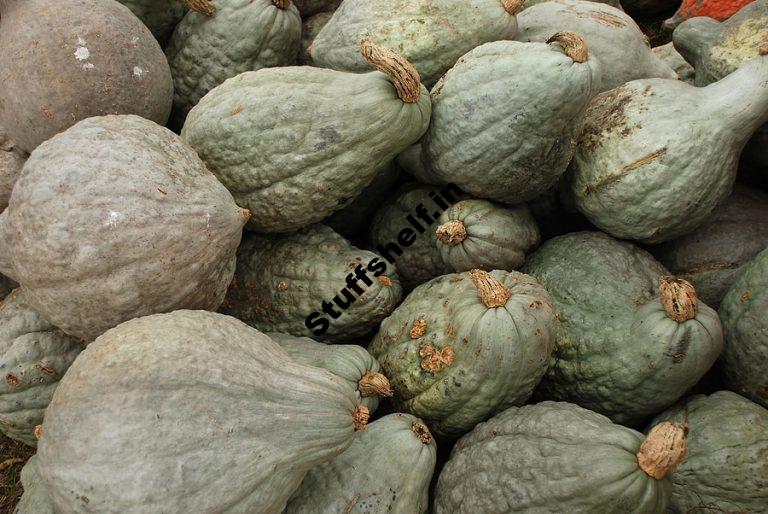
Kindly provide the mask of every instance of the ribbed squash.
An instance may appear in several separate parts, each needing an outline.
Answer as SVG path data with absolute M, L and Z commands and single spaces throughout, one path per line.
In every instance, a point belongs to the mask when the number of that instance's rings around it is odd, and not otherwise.
M 20 172 L 28 156 L 28 154 L 19 148 L 10 138 L 1 124 L 0 127 L 0 213 L 7 207 L 13 187 Z
M 181 20 L 187 12 L 188 4 L 196 4 L 195 0 L 190 0 L 190 2 L 185 2 L 181 0 L 117 0 L 130 9 L 150 30 L 161 45 L 165 45 L 172 33 L 175 27 Z
M 27 462 L 22 469 L 21 474 L 21 481 L 23 488 L 23 495 L 13 512 L 16 514 L 55 514 L 50 499 L 41 482 L 37 465 L 38 457 L 34 454 Z

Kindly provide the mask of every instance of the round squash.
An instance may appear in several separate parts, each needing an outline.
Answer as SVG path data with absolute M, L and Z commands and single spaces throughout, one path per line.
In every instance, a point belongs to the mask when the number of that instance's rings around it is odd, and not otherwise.
M 21 481 L 23 488 L 23 495 L 13 512 L 15 514 L 55 514 L 50 499 L 41 482 L 38 469 L 38 457 L 34 454 L 26 463 L 22 469 L 21 474 Z
M 532 278 L 517 272 L 472 270 L 464 273 L 445 275 L 417 287 L 383 323 L 368 349 L 379 361 L 395 392 L 394 402 L 397 408 L 423 418 L 433 432 L 441 436 L 456 437 L 468 431 L 479 422 L 499 411 L 527 400 L 547 368 L 554 338 L 554 316 L 548 293 Z
M 346 381 L 355 392 L 357 403 L 366 407 L 372 414 L 378 407 L 381 397 L 392 397 L 393 393 L 390 383 L 384 375 L 380 373 L 381 368 L 378 362 L 363 347 L 351 344 L 337 345 L 320 343 L 306 337 L 300 337 L 268 331 L 267 335 L 283 349 L 297 363 L 325 369 Z
M 280 513 L 308 470 L 334 458 L 352 443 L 356 427 L 363 428 L 367 410 L 355 403 L 355 394 L 343 380 L 324 370 L 295 363 L 275 342 L 233 318 L 216 313 L 183 310 L 134 319 L 106 332 L 85 349 L 61 381 L 46 412 L 38 448 L 38 472 L 57 512 L 184 513 L 193 512 Z
M 235 270 L 235 253 L 248 213 L 235 204 L 230 194 L 205 167 L 194 151 L 172 132 L 138 116 L 104 116 L 85 120 L 41 145 L 28 160 L 12 194 L 8 214 L 8 247 L 16 280 L 25 288 L 26 301 L 43 317 L 69 334 L 89 341 L 122 321 L 143 315 L 182 308 L 217 309 Z
M 768 500 L 768 410 L 730 391 L 720 391 L 709 396 L 697 395 L 659 415 L 654 422 L 671 422 L 683 424 L 687 427 L 688 456 L 672 475 L 673 486 L 669 512 L 673 514 L 686 514 L 694 512 L 731 513 L 764 513 Z
M 181 20 L 187 12 L 188 7 L 187 3 L 195 4 L 194 0 L 190 2 L 185 2 L 181 0 L 117 0 L 127 7 L 147 26 L 158 41 L 161 46 L 165 45 L 172 33 L 175 27 Z
M 35 426 L 42 424 L 44 412 L 61 378 L 84 347 L 83 342 L 68 336 L 42 318 L 25 300 L 25 295 L 21 289 L 15 289 L 0 305 L 0 432 L 11 438 L 36 447 Z
M 528 259 L 523 270 L 537 279 L 551 295 L 557 317 L 554 361 L 537 389 L 537 396 L 546 399 L 569 401 L 607 416 L 617 423 L 634 425 L 672 404 L 705 375 L 720 354 L 723 344 L 722 328 L 716 312 L 697 300 L 695 291 L 689 282 L 667 276 L 667 270 L 646 252 L 631 244 L 615 240 L 599 232 L 580 232 L 557 237 L 548 241 Z
M 332 460 L 311 470 L 289 502 L 284 514 L 333 514 L 337 513 L 354 514 L 387 514 L 391 513 L 426 514 L 428 507 L 428 490 L 436 462 L 436 445 L 427 427 L 417 418 L 408 414 L 397 413 L 386 416 L 370 424 L 365 431 L 358 432 L 349 448 Z
M 659 425 L 644 439 L 640 433 L 612 422 L 606 417 L 569 403 L 543 402 L 538 404 L 508 409 L 478 426 L 457 443 L 439 477 L 435 493 L 435 514 L 482 514 L 560 512 L 619 514 L 659 514 L 665 512 L 673 489 L 669 473 L 685 456 L 687 451 L 684 425 L 665 423 Z
M 722 358 L 724 373 L 729 387 L 767 408 L 768 406 L 768 332 L 768 256 L 768 248 L 757 255 L 745 268 L 724 296 L 719 311 L 725 333 L 726 343 Z
M 28 155 L 18 147 L 9 137 L 4 128 L 0 124 L 0 213 L 7 207 L 14 185 Z
M 431 108 L 429 98 L 411 65 L 397 54 L 365 40 L 361 45 L 361 51 L 372 65 L 387 73 L 352 74 L 309 67 L 274 68 L 241 74 L 211 91 L 189 114 L 182 134 L 198 152 L 211 170 L 233 194 L 240 205 L 250 209 L 253 214 L 249 228 L 263 232 L 287 232 L 321 220 L 353 200 L 396 155 L 421 137 L 429 122 Z
M 423 141 L 422 148 L 431 173 L 440 181 L 453 183 L 472 195 L 508 203 L 517 203 L 532 199 L 555 185 L 568 166 L 583 124 L 587 104 L 599 90 L 600 75 L 595 59 L 588 59 L 585 42 L 575 33 L 553 33 L 551 44 L 502 41 L 482 45 L 464 55 L 432 89 L 433 112 L 429 129 Z
M 164 125 L 170 113 L 173 91 L 170 69 L 158 43 L 147 28 L 124 6 L 114 0 L 93 1 L 89 0 L 3 0 L 0 5 L 0 73 L 3 77 L 3 85 L 0 89 L 0 124 L 23 151 L 31 152 L 41 143 L 85 118 L 111 114 L 135 114 Z
M 222 310 L 263 331 L 315 337 L 327 341 L 349 341 L 368 334 L 393 310 L 402 297 L 402 290 L 394 267 L 388 264 L 377 254 L 356 248 L 328 227 L 321 225 L 314 225 L 292 234 L 265 236 L 255 235 L 247 236 L 238 251 L 237 269 Z

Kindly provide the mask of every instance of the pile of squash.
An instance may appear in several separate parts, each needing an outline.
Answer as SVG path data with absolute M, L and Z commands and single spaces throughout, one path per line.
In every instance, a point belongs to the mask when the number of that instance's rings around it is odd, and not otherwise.
M 0 0 L 0 433 L 38 449 L 20 472 L 24 493 L 14 512 L 21 514 L 76 513 L 415 514 L 768 512 L 768 0 L 607 0 Z M 656 22 L 655 49 L 641 29 Z

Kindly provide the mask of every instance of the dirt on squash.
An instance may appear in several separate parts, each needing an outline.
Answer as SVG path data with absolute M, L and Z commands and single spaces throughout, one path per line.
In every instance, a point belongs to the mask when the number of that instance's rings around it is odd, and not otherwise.
M 23 491 L 21 484 L 20 476 L 21 470 L 24 464 L 34 453 L 34 449 L 1 435 L 0 436 L 0 514 L 11 514 L 22 495 Z

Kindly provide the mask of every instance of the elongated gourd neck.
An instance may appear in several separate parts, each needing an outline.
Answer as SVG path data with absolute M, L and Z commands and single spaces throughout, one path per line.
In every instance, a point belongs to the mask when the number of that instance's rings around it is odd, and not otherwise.
M 641 445 L 637 454 L 638 465 L 647 475 L 657 480 L 661 480 L 687 457 L 688 449 L 686 440 L 688 429 L 686 425 L 678 423 L 662 422 L 652 428 Z
M 723 30 L 722 25 L 714 19 L 705 17 L 697 17 L 689 20 L 680 25 L 674 32 L 673 37 L 674 47 L 683 57 L 689 63 L 694 64 L 698 61 L 702 53 L 707 50 L 716 41 L 721 37 Z

